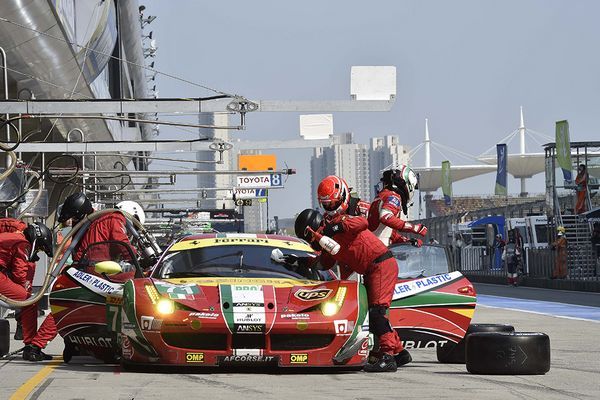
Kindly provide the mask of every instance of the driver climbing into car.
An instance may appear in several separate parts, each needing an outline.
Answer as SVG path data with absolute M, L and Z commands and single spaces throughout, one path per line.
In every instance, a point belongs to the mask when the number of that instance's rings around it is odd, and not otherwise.
M 13 300 L 22 301 L 27 299 L 31 294 L 33 277 L 35 273 L 35 263 L 39 258 L 36 253 L 43 250 L 49 257 L 53 257 L 53 245 L 52 234 L 47 226 L 39 222 L 26 225 L 25 229 L 12 232 L 0 233 L 0 293 Z M 25 346 L 23 352 L 23 359 L 30 361 L 40 361 L 53 359 L 41 351 L 58 334 L 52 313 L 48 315 L 38 330 L 37 325 L 38 308 L 36 303 L 22 308 L 20 317 L 23 331 L 23 342 Z
M 379 338 L 381 352 L 378 358 L 364 367 L 366 372 L 393 372 L 398 369 L 394 355 L 403 349 L 398 335 L 391 325 L 386 315 L 391 302 L 398 272 L 398 266 L 391 252 L 368 229 L 368 222 L 364 217 L 347 215 L 350 194 L 348 186 L 344 179 L 337 176 L 328 176 L 318 186 L 318 200 L 326 212 L 324 217 L 318 226 L 308 224 L 303 238 L 311 243 L 316 248 L 321 249 L 320 262 L 325 268 L 330 268 L 337 262 L 341 270 L 341 278 L 345 279 L 353 272 L 364 275 L 364 280 L 368 295 L 370 331 Z
M 427 233 L 427 228 L 421 224 L 412 224 L 401 219 L 401 213 L 408 214 L 408 206 L 410 206 L 415 189 L 418 189 L 418 183 L 417 176 L 411 168 L 405 165 L 401 165 L 398 169 L 392 169 L 384 171 L 380 180 L 383 187 L 371 204 L 368 217 L 369 224 L 369 228 L 387 247 L 392 243 L 400 243 L 408 241 L 419 247 L 423 244 L 421 239 L 409 239 L 398 233 L 405 232 L 417 234 L 424 237 Z

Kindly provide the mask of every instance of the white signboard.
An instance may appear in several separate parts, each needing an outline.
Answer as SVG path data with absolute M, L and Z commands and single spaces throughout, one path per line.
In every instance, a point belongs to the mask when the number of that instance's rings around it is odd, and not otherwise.
M 234 189 L 226 193 L 226 199 L 233 199 L 235 194 L 235 199 L 250 199 L 266 197 L 267 195 L 267 189 L 243 188 L 234 188 Z
M 279 187 L 283 187 L 283 180 L 281 174 L 266 174 L 262 175 L 245 175 L 237 177 L 237 186 L 240 188 L 258 188 Z

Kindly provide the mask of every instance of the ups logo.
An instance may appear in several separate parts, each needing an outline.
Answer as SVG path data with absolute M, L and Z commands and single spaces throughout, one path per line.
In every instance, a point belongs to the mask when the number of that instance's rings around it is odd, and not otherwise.
M 316 289 L 310 290 L 304 289 L 300 289 L 294 293 L 294 296 L 304 301 L 309 301 L 325 299 L 333 291 L 330 289 Z

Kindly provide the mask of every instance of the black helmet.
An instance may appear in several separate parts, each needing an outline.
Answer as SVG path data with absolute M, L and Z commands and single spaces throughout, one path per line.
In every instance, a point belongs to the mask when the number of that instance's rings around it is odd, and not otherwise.
M 79 192 L 71 195 L 66 198 L 59 213 L 58 222 L 62 223 L 66 221 L 71 218 L 77 220 L 81 220 L 87 215 L 91 214 L 94 210 L 90 201 L 84 193 Z
M 309 227 L 315 231 L 319 228 L 323 218 L 321 214 L 317 210 L 311 209 L 305 209 L 296 217 L 295 224 L 295 230 L 296 236 L 302 239 L 309 241 L 310 237 L 305 232 L 307 227 Z
M 48 227 L 42 223 L 36 222 L 32 224 L 28 224 L 27 228 L 23 231 L 26 238 L 32 245 L 32 254 L 35 254 L 39 250 L 44 251 L 49 257 L 53 257 L 53 237 L 52 233 Z

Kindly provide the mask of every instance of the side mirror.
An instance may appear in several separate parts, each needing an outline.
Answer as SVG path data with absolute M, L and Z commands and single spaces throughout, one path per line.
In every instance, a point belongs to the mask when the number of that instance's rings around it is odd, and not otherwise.
M 122 270 L 121 266 L 117 263 L 113 261 L 103 261 L 95 264 L 95 272 L 99 274 L 105 273 L 105 274 L 109 275 L 116 274 L 122 272 Z

